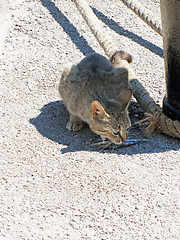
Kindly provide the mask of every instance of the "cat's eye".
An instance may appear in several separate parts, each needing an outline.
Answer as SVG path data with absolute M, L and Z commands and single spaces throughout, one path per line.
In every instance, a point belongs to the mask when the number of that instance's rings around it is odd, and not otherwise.
M 113 130 L 113 134 L 117 136 L 118 135 L 120 134 L 119 130 L 118 132 L 114 132 Z

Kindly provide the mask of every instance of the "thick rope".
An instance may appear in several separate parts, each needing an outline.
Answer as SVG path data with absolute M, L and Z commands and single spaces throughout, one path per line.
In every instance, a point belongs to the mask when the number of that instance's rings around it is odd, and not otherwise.
M 136 0 L 119 0 L 122 2 L 136 14 L 145 22 L 154 30 L 159 34 L 162 35 L 161 23 L 159 21 L 156 17 L 154 17 L 153 13 L 149 10 L 146 8 Z
M 128 69 L 128 76 L 132 86 L 133 94 L 136 99 L 143 110 L 143 111 L 147 113 L 147 118 L 141 122 L 145 121 L 149 121 L 150 123 L 147 129 L 148 133 L 150 133 L 157 129 L 161 132 L 174 137 L 180 138 L 180 121 L 173 121 L 162 113 L 162 109 L 156 105 L 155 101 L 152 99 L 147 91 L 139 81 L 136 76 L 129 64 L 126 60 L 122 60 L 116 53 L 119 49 L 118 48 L 110 37 L 110 34 L 105 30 L 103 25 L 101 21 L 97 18 L 85 0 L 74 0 L 75 4 L 89 27 L 101 46 L 110 60 L 114 54 L 115 58 L 112 64 L 116 67 L 120 67 Z

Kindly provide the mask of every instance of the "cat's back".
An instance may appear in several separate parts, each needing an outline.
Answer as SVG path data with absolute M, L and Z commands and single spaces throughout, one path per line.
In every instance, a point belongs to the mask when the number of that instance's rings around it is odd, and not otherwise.
M 62 74 L 60 82 L 59 89 L 61 96 L 65 95 L 70 96 L 78 96 L 84 93 L 90 93 L 95 90 L 100 92 L 107 91 L 110 95 L 114 94 L 115 89 L 118 93 L 122 89 L 126 88 L 128 85 L 128 73 L 126 69 L 120 68 L 115 68 L 107 58 L 97 53 L 92 53 L 84 58 L 76 65 L 71 64 L 65 68 Z
M 87 56 L 77 64 L 77 66 L 79 69 L 79 71 L 85 71 L 90 72 L 95 74 L 102 71 L 107 72 L 111 71 L 113 68 L 113 67 L 109 60 L 105 57 L 97 53 L 93 53 Z

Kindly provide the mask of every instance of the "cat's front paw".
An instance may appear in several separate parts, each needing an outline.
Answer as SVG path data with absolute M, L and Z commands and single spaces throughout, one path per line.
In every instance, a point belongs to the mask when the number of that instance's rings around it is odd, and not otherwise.
M 78 131 L 83 128 L 83 122 L 75 122 L 69 121 L 66 126 L 67 129 L 71 131 Z

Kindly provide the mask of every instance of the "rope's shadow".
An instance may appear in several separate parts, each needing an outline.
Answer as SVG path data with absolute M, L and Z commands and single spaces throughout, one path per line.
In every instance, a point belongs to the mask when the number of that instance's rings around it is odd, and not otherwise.
M 163 58 L 163 50 L 159 47 L 152 43 L 146 40 L 132 32 L 127 30 L 120 26 L 112 19 L 111 19 L 104 15 L 104 14 L 93 7 L 91 7 L 95 15 L 110 28 L 110 29 L 114 31 L 120 35 L 124 36 L 141 45 L 141 46 L 146 48 L 149 49 L 149 50 L 162 58 Z
M 68 19 L 59 9 L 51 0 L 40 0 L 43 6 L 47 8 L 52 16 L 56 21 L 63 29 L 68 35 L 72 41 L 81 52 L 85 55 L 87 55 L 95 51 L 88 45 L 88 43 L 84 37 L 80 35 L 77 29 Z
M 43 6 L 47 8 L 52 16 L 68 35 L 72 41 L 81 52 L 85 55 L 87 55 L 93 52 L 95 52 L 82 35 L 81 37 L 77 29 L 68 19 L 59 9 L 51 0 L 40 0 Z M 99 11 L 93 7 L 92 8 L 92 9 L 95 15 L 111 29 L 120 35 L 124 36 L 131 39 L 132 41 L 136 42 L 162 58 L 163 58 L 163 50 L 159 47 L 131 32 L 118 25 L 114 20 L 109 18 Z

